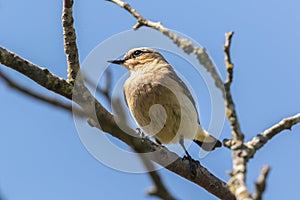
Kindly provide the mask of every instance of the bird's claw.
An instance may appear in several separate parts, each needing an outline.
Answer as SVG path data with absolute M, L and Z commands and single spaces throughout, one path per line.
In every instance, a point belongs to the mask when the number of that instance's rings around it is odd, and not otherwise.
M 141 138 L 145 140 L 146 139 L 148 139 L 148 135 L 147 137 L 140 128 L 136 128 L 136 132 Z
M 189 161 L 189 165 L 191 177 L 193 179 L 197 178 L 196 177 L 197 172 L 196 171 L 196 164 L 193 162 L 195 162 L 189 154 L 188 154 L 183 157 L 184 161 L 185 159 Z

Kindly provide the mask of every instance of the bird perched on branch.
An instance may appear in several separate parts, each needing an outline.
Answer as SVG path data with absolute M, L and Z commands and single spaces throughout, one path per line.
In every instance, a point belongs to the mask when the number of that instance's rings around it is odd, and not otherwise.
M 136 122 L 145 133 L 155 138 L 157 142 L 166 144 L 175 143 L 180 143 L 188 157 L 191 158 L 184 145 L 184 139 L 192 140 L 200 146 L 203 150 L 209 151 L 222 146 L 222 143 L 202 128 L 200 124 L 195 102 L 188 88 L 175 72 L 173 67 L 169 64 L 159 52 L 150 48 L 134 48 L 127 52 L 123 59 L 117 60 L 113 60 L 107 61 L 112 63 L 121 65 L 130 71 L 130 76 L 126 81 L 124 85 L 124 93 L 127 104 Z

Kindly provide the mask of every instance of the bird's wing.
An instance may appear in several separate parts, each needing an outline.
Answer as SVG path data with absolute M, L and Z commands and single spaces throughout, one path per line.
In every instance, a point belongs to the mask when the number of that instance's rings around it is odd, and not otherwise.
M 180 88 L 182 88 L 182 93 L 183 91 L 184 95 L 186 95 L 192 103 L 194 107 L 195 111 L 196 110 L 198 116 L 198 112 L 196 106 L 195 101 L 188 88 L 186 85 L 176 73 L 174 72 L 175 73 L 170 73 L 169 76 L 170 78 L 179 84 Z M 198 119 L 198 121 L 200 124 L 199 120 L 199 116 Z
M 125 90 L 123 90 L 123 93 L 126 105 L 128 106 L 126 107 L 129 107 L 128 104 L 126 96 Z

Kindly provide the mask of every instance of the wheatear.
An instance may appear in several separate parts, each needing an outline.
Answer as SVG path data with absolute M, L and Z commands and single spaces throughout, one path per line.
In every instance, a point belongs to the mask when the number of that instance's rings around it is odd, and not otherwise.
M 179 142 L 189 157 L 190 157 L 184 146 L 184 139 L 192 140 L 208 152 L 218 147 L 222 147 L 222 143 L 211 135 L 201 127 L 199 120 L 198 113 L 195 106 L 195 102 L 188 88 L 175 72 L 173 68 L 158 51 L 150 48 L 134 48 L 127 52 L 123 59 L 117 60 L 113 60 L 107 61 L 112 63 L 122 65 L 130 71 L 130 76 L 126 81 L 124 85 L 124 93 L 127 104 L 135 120 L 142 130 L 149 135 L 154 137 L 160 143 L 168 144 Z

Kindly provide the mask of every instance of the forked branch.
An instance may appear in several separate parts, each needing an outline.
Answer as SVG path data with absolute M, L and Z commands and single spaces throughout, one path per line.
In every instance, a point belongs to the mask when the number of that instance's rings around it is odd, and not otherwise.
M 95 121 L 99 121 L 99 125 L 98 128 L 108 133 L 126 143 L 134 149 L 137 148 L 143 149 L 147 152 L 158 152 L 156 157 L 153 160 L 167 169 L 202 187 L 221 199 L 227 199 L 231 200 L 235 199 L 224 182 L 215 176 L 197 162 L 194 161 L 196 176 L 191 176 L 190 165 L 187 160 L 183 159 L 176 154 L 151 142 L 150 140 L 134 137 L 120 129 L 115 120 L 114 116 L 101 105 L 83 85 L 79 85 L 77 89 L 74 90 L 74 86 L 63 79 L 58 77 L 44 68 L 38 66 L 1 47 L 0 48 L 0 63 L 25 75 L 42 86 L 71 100 L 77 99 L 75 103 L 80 105 L 89 117 Z M 128 127 L 129 128 L 125 130 L 131 131 L 132 134 L 136 132 Z M 95 111 L 96 116 L 91 113 L 91 111 Z

